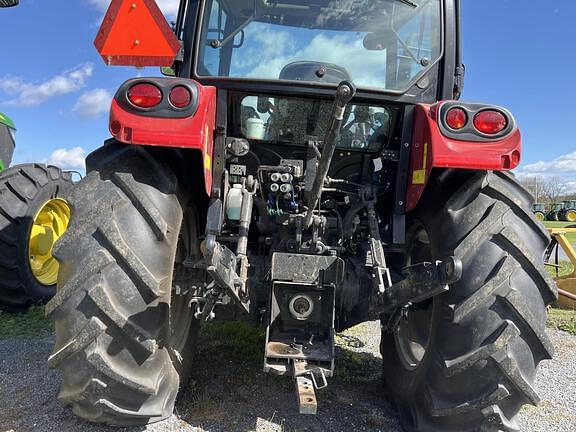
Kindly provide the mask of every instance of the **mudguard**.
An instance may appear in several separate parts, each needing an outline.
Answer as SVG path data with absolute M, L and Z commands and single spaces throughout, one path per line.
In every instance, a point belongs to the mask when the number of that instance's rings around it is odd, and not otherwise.
M 423 193 L 433 168 L 456 168 L 474 170 L 484 170 L 505 171 L 514 169 L 519 165 L 521 156 L 521 135 L 511 114 L 502 108 L 490 106 L 484 106 L 480 109 L 497 109 L 505 112 L 509 118 L 510 126 L 506 134 L 493 139 L 484 135 L 474 136 L 470 133 L 462 133 L 460 138 L 458 133 L 448 132 L 446 128 L 442 123 L 442 115 L 443 109 L 450 105 L 467 106 L 463 102 L 441 102 L 433 105 L 418 104 L 415 108 L 414 126 L 406 202 L 406 211 L 413 210 L 417 205 Z M 479 107 L 478 103 L 472 106 Z

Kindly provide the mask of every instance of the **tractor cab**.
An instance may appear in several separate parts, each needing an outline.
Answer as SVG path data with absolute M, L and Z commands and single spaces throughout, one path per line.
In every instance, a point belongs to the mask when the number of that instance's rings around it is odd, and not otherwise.
M 417 0 L 413 2 L 382 0 L 367 2 L 357 2 L 350 7 L 344 7 L 337 2 L 327 1 L 311 4 L 297 0 L 276 2 L 245 0 L 238 1 L 220 0 L 207 0 L 200 8 L 201 25 L 197 27 L 193 72 L 200 79 L 238 79 L 259 82 L 260 89 L 266 89 L 266 82 L 281 80 L 284 85 L 333 87 L 345 79 L 353 80 L 358 87 L 404 94 L 416 81 L 437 64 L 443 52 L 441 2 L 437 0 Z
M 10 166 L 16 143 L 16 127 L 13 121 L 6 115 L 0 112 L 0 171 L 1 171 Z
M 457 2 L 434 0 L 377 0 L 369 2 L 354 2 L 345 6 L 337 2 L 326 0 L 312 4 L 298 0 L 275 2 L 260 0 L 207 0 L 198 2 L 183 1 L 175 32 L 184 42 L 184 57 L 175 64 L 177 75 L 193 78 L 203 83 L 221 88 L 233 88 L 260 93 L 284 93 L 291 96 L 301 95 L 331 97 L 337 84 L 344 80 L 352 80 L 358 88 L 358 96 L 374 100 L 392 99 L 433 103 L 440 99 L 451 99 L 461 92 L 463 68 L 460 63 L 458 33 Z M 445 44 L 447 38 L 457 43 Z M 387 99 L 382 95 L 394 95 Z

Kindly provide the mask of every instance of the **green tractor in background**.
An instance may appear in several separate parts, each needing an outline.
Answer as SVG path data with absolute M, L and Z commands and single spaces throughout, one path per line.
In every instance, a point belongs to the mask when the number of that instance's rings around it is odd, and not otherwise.
M 534 203 L 532 207 L 532 211 L 536 219 L 537 220 L 541 222 L 545 220 L 546 216 L 546 208 L 545 204 L 541 203 Z
M 546 215 L 545 220 L 550 221 L 558 221 L 560 220 L 559 215 L 564 208 L 564 203 L 556 203 L 551 205 L 551 207 L 549 211 Z
M 576 222 L 576 200 L 570 200 L 568 201 L 564 201 L 562 210 L 559 212 L 558 216 L 559 220 L 567 222 Z
M 24 311 L 33 303 L 48 301 L 55 293 L 59 264 L 52 255 L 52 246 L 67 228 L 70 217 L 70 208 L 65 198 L 73 186 L 71 175 L 54 166 L 32 163 L 10 167 L 16 143 L 16 125 L 7 115 L 0 113 L 0 309 L 12 312 Z M 17 6 L 20 0 L 0 0 L 0 8 Z
M 70 208 L 66 200 L 67 194 L 71 191 L 73 184 L 70 173 L 64 172 L 58 167 L 37 163 L 23 164 L 10 167 L 16 143 L 16 126 L 8 116 L 0 113 L 0 309 L 12 312 L 19 312 L 27 309 L 32 303 L 48 301 L 55 293 L 59 264 L 52 255 L 52 246 L 67 228 L 70 217 Z M 4 7 L 9 1 L 0 0 L 0 6 Z

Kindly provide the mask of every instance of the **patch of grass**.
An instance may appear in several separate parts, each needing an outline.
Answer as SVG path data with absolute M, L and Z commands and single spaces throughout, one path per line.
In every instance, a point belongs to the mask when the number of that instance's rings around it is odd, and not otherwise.
M 560 222 L 547 221 L 543 222 L 546 228 L 564 228 L 571 225 L 574 225 L 574 222 Z M 566 235 L 571 244 L 576 244 L 576 233 L 572 233 Z
M 235 419 L 227 412 L 224 404 L 225 396 L 231 392 L 237 395 L 239 399 L 252 396 L 255 386 L 260 385 L 273 377 L 267 375 L 263 377 L 262 366 L 265 335 L 264 330 L 253 327 L 247 323 L 235 321 L 210 321 L 202 324 L 199 336 L 195 358 L 196 365 L 200 365 L 193 372 L 189 383 L 180 401 L 180 412 L 183 418 L 188 421 L 209 421 L 234 423 Z M 235 427 L 233 430 L 242 430 Z
M 33 306 L 28 312 L 19 314 L 10 314 L 6 312 L 0 311 L 0 338 L 36 337 L 40 337 L 44 336 L 53 330 L 53 326 L 52 321 L 44 317 L 44 307 L 40 306 Z
M 560 261 L 558 265 L 562 266 L 558 270 L 554 267 L 550 266 L 546 266 L 546 268 L 551 277 L 560 277 L 569 275 L 573 273 L 574 271 L 574 266 L 571 262 L 567 261 Z
M 576 310 L 569 310 L 553 308 L 550 308 L 548 312 L 548 326 L 576 335 Z
M 262 360 L 265 336 L 264 330 L 253 327 L 247 323 L 236 321 L 215 321 L 204 323 L 201 328 L 198 346 L 200 351 L 215 353 L 222 353 L 240 364 L 248 366 L 259 366 Z

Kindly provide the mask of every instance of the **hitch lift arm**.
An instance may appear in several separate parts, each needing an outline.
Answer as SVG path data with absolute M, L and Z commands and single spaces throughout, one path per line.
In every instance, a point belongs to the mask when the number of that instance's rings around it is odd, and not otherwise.
M 404 279 L 392 285 L 383 293 L 378 295 L 371 311 L 373 318 L 384 317 L 385 327 L 391 331 L 397 324 L 401 316 L 402 310 L 412 304 L 419 303 L 444 293 L 448 291 L 450 285 L 460 280 L 462 273 L 462 263 L 460 259 L 453 257 L 449 257 L 442 261 L 420 263 L 403 268 Z

